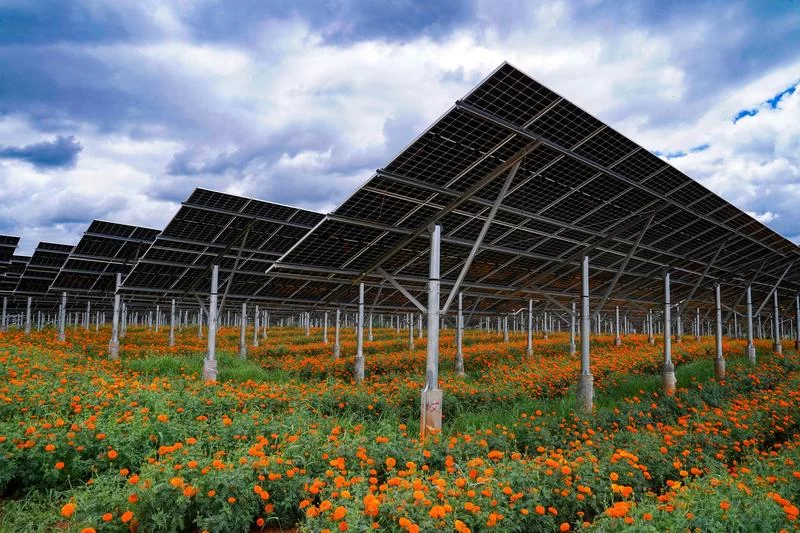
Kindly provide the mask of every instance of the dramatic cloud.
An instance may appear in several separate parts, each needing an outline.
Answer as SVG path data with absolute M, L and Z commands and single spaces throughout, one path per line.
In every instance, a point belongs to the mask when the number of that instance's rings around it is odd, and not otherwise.
M 201 186 L 326 211 L 336 205 L 505 59 L 605 121 L 788 237 L 800 236 L 800 220 L 792 212 L 800 197 L 800 141 L 797 82 L 800 77 L 800 12 L 787 5 L 706 0 L 665 2 L 632 0 L 458 1 L 401 0 L 389 2 L 338 0 L 258 3 L 247 0 L 200 0 L 196 2 L 12 1 L 0 5 L 0 222 L 0 232 L 23 236 L 22 250 L 30 251 L 41 237 L 75 242 L 91 217 L 162 227 L 194 187 Z
M 10 159 L 28 162 L 38 169 L 66 168 L 74 166 L 82 149 L 81 144 L 72 136 L 58 136 L 55 140 L 42 142 L 21 147 L 13 146 L 0 146 L 0 159 Z

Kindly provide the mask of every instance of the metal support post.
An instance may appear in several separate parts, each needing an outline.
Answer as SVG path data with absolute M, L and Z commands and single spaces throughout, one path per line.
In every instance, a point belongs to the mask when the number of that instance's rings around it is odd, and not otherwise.
M 773 351 L 779 354 L 782 354 L 781 332 L 781 327 L 778 302 L 778 290 L 777 286 L 773 292 Z
M 116 273 L 116 281 L 112 315 L 112 332 L 111 339 L 109 343 L 109 358 L 113 360 L 119 359 L 119 355 L 120 343 L 119 339 L 120 319 L 120 298 L 119 290 L 121 283 L 121 273 Z
M 431 228 L 430 237 L 430 257 L 428 291 L 428 317 L 425 385 L 421 392 L 421 407 L 420 430 L 421 437 L 441 430 L 443 394 L 438 385 L 439 344 L 440 274 L 440 262 L 441 226 L 437 224 Z
M 581 343 L 581 372 L 579 378 L 577 393 L 577 405 L 579 409 L 587 413 L 592 411 L 593 403 L 593 378 L 590 367 L 590 336 L 591 324 L 589 290 L 589 256 L 583 256 L 582 261 L 581 306 L 581 325 L 580 329 Z
M 716 325 L 715 332 L 716 336 L 715 351 L 716 355 L 715 362 L 715 368 L 716 376 L 720 379 L 725 378 L 725 360 L 723 356 L 722 335 L 723 335 L 722 326 L 722 315 L 720 289 L 719 283 L 716 283 L 714 288 L 715 290 L 715 317 Z
M 748 284 L 746 291 L 746 328 L 747 342 L 745 354 L 751 364 L 756 364 L 756 351 L 753 340 L 753 315 L 752 294 L 751 285 Z
M 203 380 L 209 382 L 215 382 L 217 379 L 216 338 L 217 326 L 217 306 L 218 286 L 219 266 L 215 264 L 212 269 L 211 283 L 211 287 L 208 310 L 208 348 L 203 368 Z M 200 322 L 202 325 L 202 312 L 201 310 Z
M 338 359 L 340 356 L 340 330 L 341 314 L 341 310 L 337 308 L 335 315 L 335 329 L 334 338 L 333 355 L 334 359 Z
M 360 384 L 363 380 L 365 376 L 365 364 L 363 348 L 364 340 L 364 283 L 359 283 L 359 303 L 358 312 L 357 335 L 357 348 L 354 367 L 354 375 L 356 384 Z
M 669 393 L 674 392 L 676 385 L 676 378 L 671 357 L 671 298 L 670 275 L 668 271 L 664 275 L 664 365 L 662 373 L 662 383 L 664 392 Z
M 570 357 L 571 356 L 575 355 L 577 351 L 576 346 L 576 317 L 577 315 L 575 302 L 573 301 L 571 305 L 570 322 L 569 352 Z

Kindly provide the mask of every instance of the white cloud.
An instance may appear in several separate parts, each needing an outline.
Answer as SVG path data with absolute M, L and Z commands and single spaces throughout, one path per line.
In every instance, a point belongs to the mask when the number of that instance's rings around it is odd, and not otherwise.
M 690 81 L 703 73 L 687 71 L 686 57 L 720 38 L 732 46 L 745 37 L 742 29 L 720 36 L 718 20 L 689 20 L 674 32 L 624 25 L 612 29 L 577 22 L 582 6 L 563 1 L 503 4 L 487 1 L 476 3 L 474 21 L 438 40 L 423 36 L 400 41 L 373 39 L 341 44 L 326 41 L 323 29 L 314 29 L 301 18 L 262 21 L 259 37 L 244 44 L 204 42 L 192 36 L 181 17 L 183 7 L 119 8 L 124 20 L 150 19 L 153 38 L 145 43 L 121 42 L 86 45 L 52 45 L 90 58 L 114 72 L 108 79 L 91 80 L 126 94 L 129 103 L 113 126 L 104 129 L 89 122 L 64 121 L 62 127 L 79 139 L 84 148 L 76 168 L 54 174 L 40 173 L 21 163 L 0 163 L 0 221 L 13 221 L 29 251 L 41 237 L 75 242 L 81 230 L 79 225 L 47 225 L 60 201 L 86 213 L 100 212 L 116 221 L 162 227 L 178 206 L 169 200 L 200 185 L 326 211 L 331 209 L 503 60 L 507 60 L 593 114 L 598 115 L 647 148 L 667 152 L 710 143 L 710 149 L 670 161 L 736 205 L 790 235 L 800 234 L 792 212 L 800 197 L 800 94 L 785 97 L 779 110 L 766 109 L 733 125 L 730 117 L 771 97 L 796 79 L 800 63 L 776 67 L 751 81 L 721 86 L 702 113 L 695 113 Z M 17 115 L 0 118 L 0 142 L 21 145 L 41 141 L 42 135 Z M 176 153 L 184 156 L 190 167 L 207 171 L 196 176 L 172 176 L 166 170 Z M 734 21 L 740 13 L 733 5 L 719 17 Z M 209 163 L 217 161 L 223 170 L 211 172 Z

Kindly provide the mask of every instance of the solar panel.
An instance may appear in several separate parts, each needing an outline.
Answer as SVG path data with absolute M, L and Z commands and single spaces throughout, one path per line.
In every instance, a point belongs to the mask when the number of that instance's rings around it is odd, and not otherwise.
M 20 278 L 24 271 L 27 264 L 30 260 L 29 256 L 12 255 L 9 264 L 4 271 L 5 272 L 0 273 L 0 292 L 5 293 L 10 293 L 14 291 Z
M 24 269 L 23 273 L 19 279 L 14 292 L 18 294 L 29 295 L 42 295 L 47 293 L 50 286 L 72 250 L 74 246 L 62 244 L 40 242 Z
M 19 237 L 4 235 L 0 235 L 0 267 L 6 266 L 10 265 L 12 257 L 18 245 L 20 239 Z
M 94 220 L 70 254 L 51 286 L 52 290 L 76 292 L 85 294 L 112 293 L 115 289 L 117 272 L 126 275 L 155 239 L 159 232 L 155 229 L 103 221 Z
M 256 297 L 259 289 L 268 281 L 265 271 L 323 218 L 322 214 L 289 206 L 198 188 L 189 197 L 166 227 L 157 237 L 124 280 L 122 290 L 127 293 L 158 295 L 165 297 L 208 292 L 211 266 L 216 263 L 220 269 L 220 288 L 234 297 Z
M 593 289 L 607 288 L 624 263 L 628 266 L 618 279 L 613 298 L 639 298 L 642 285 L 658 284 L 665 270 L 673 271 L 673 288 L 688 293 L 700 277 L 705 287 L 717 280 L 740 287 L 752 280 L 756 295 L 767 293 L 778 282 L 785 267 L 798 259 L 798 248 L 634 142 L 512 66 L 504 63 L 437 121 L 276 262 L 271 273 L 314 267 L 327 272 L 316 276 L 320 281 L 335 274 L 372 282 L 383 279 L 376 271 L 380 267 L 410 283 L 425 283 L 430 252 L 426 229 L 433 223 L 442 224 L 442 281 L 445 292 L 455 281 L 497 200 L 497 212 L 464 279 L 463 290 L 497 296 L 494 286 L 506 295 L 538 295 L 562 301 L 574 299 L 580 255 L 589 253 Z M 800 271 L 784 276 L 780 286 L 800 291 Z M 702 275 L 722 241 L 725 253 Z M 657 290 L 647 295 L 652 304 L 660 300 Z M 766 259 L 771 266 L 758 272 L 759 261 Z M 499 193 L 507 186 L 507 193 L 498 200 Z

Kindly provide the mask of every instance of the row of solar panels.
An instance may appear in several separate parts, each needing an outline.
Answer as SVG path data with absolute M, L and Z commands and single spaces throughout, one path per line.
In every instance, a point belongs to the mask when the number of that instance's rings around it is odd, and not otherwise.
M 508 64 L 503 64 L 329 215 L 202 189 L 196 189 L 163 231 L 94 220 L 76 247 L 41 243 L 31 258 L 12 256 L 16 238 L 0 240 L 0 291 L 51 298 L 62 290 L 83 297 L 107 296 L 114 292 L 116 273 L 123 273 L 122 293 L 141 302 L 174 298 L 190 303 L 208 292 L 212 264 L 220 265 L 220 291 L 230 303 L 245 300 L 320 308 L 356 302 L 356 281 L 366 282 L 368 303 L 378 309 L 416 308 L 396 287 L 398 282 L 423 303 L 429 264 L 429 226 L 442 224 L 442 285 L 446 295 L 460 280 L 466 307 L 476 312 L 507 311 L 534 297 L 541 306 L 565 310 L 578 293 L 581 255 L 590 255 L 592 297 L 605 303 L 624 302 L 639 313 L 663 300 L 662 275 L 671 272 L 674 301 L 707 306 L 713 283 L 721 282 L 727 307 L 742 304 L 743 287 L 751 283 L 757 300 L 765 301 L 777 285 L 784 302 L 799 291 L 798 247 L 581 109 Z

